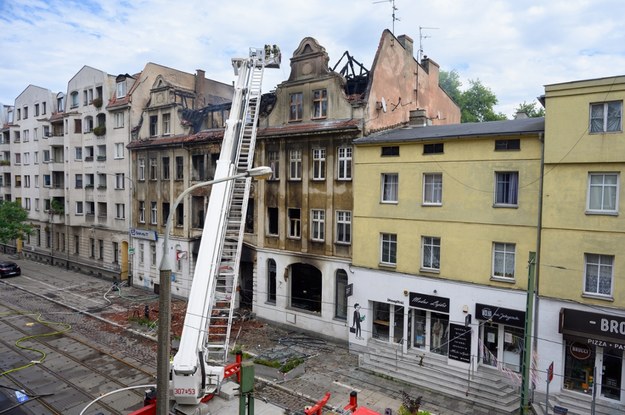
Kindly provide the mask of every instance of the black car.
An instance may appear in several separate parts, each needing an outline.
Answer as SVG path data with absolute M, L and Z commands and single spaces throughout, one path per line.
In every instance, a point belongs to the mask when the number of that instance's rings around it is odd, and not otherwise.
M 19 266 L 19 265 L 14 262 L 10 261 L 0 261 L 0 278 L 12 276 L 17 276 L 21 275 L 21 270 Z

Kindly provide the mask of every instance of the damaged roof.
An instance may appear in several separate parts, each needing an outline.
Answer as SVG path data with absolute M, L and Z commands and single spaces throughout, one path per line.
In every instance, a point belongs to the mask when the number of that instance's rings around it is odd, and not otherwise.
M 135 140 L 128 144 L 126 148 L 133 149 L 146 149 L 154 147 L 172 147 L 191 144 L 201 144 L 215 142 L 221 142 L 223 139 L 224 129 L 212 129 L 210 130 L 206 130 L 190 135 L 181 135 L 163 138 L 153 139 Z
M 544 131 L 544 117 L 537 117 L 535 118 L 524 118 L 520 119 L 488 122 L 466 123 L 424 127 L 412 126 L 381 132 L 357 139 L 353 142 L 356 144 L 366 144 L 392 142 L 425 141 L 429 141 L 447 139 L 492 136 L 519 135 L 536 134 Z
M 338 133 L 342 132 L 357 133 L 360 131 L 359 120 L 353 119 L 348 119 L 344 120 L 328 120 L 320 122 L 296 123 L 282 125 L 262 128 L 259 127 L 257 131 L 257 135 L 262 137 L 281 136 L 287 135 L 291 136 L 330 133 Z

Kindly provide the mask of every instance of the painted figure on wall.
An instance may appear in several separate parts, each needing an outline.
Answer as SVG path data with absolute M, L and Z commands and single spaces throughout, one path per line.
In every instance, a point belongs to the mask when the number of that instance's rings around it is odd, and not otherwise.
M 353 333 L 355 333 L 357 339 L 363 339 L 361 335 L 361 323 L 365 318 L 360 312 L 361 307 L 360 307 L 359 303 L 355 303 L 357 304 L 354 304 L 354 309 L 352 326 L 350 330 Z

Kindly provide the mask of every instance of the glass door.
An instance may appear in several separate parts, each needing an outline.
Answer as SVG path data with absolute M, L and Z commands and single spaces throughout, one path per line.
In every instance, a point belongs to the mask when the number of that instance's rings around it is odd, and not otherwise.
M 621 378 L 623 351 L 605 347 L 603 350 L 603 364 L 601 392 L 601 395 L 607 398 L 618 400 L 621 398 Z
M 492 366 L 497 366 L 498 346 L 498 334 L 499 328 L 497 324 L 491 323 L 485 323 L 482 328 L 483 328 L 482 333 L 483 334 L 481 340 L 483 344 L 482 351 L 482 363 Z
M 395 343 L 403 343 L 404 337 L 404 307 L 395 305 L 394 308 L 394 318 L 393 337 Z
M 426 343 L 426 312 L 422 310 L 412 309 L 413 321 L 413 326 L 414 330 L 413 341 L 412 343 L 415 348 L 424 348 Z

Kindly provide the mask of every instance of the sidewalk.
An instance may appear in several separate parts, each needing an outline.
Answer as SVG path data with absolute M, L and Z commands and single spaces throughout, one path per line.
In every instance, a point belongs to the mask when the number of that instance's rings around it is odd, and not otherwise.
M 358 356 L 349 353 L 347 344 L 332 343 L 280 328 L 251 318 L 233 326 L 230 344 L 254 355 L 261 355 L 269 353 L 293 353 L 305 355 L 304 373 L 292 379 L 265 378 L 257 374 L 260 386 L 257 391 L 257 399 L 272 401 L 272 395 L 276 389 L 294 396 L 291 403 L 282 403 L 291 410 L 304 409 L 298 406 L 304 401 L 312 403 L 321 400 L 328 391 L 332 395 L 326 407 L 339 410 L 349 403 L 350 392 L 357 391 L 358 403 L 382 414 L 389 408 L 395 415 L 401 404 L 401 392 L 405 391 L 412 397 L 423 396 L 422 409 L 438 414 L 474 414 L 471 409 L 441 396 L 436 396 L 410 386 L 363 371 L 358 368 Z M 122 287 L 120 292 L 111 291 L 112 281 L 110 281 L 31 261 L 18 259 L 0 253 L 0 258 L 17 261 L 22 268 L 22 277 L 3 280 L 83 312 L 91 314 L 129 328 L 128 317 L 135 313 L 142 313 L 147 304 L 154 319 L 156 311 L 154 307 L 158 300 L 154 293 L 133 287 Z M 172 320 L 183 319 L 184 302 L 174 301 Z M 141 332 L 144 336 L 154 338 L 156 334 L 154 330 L 146 326 L 133 325 L 132 329 Z M 270 384 L 272 388 L 261 387 L 263 383 Z

